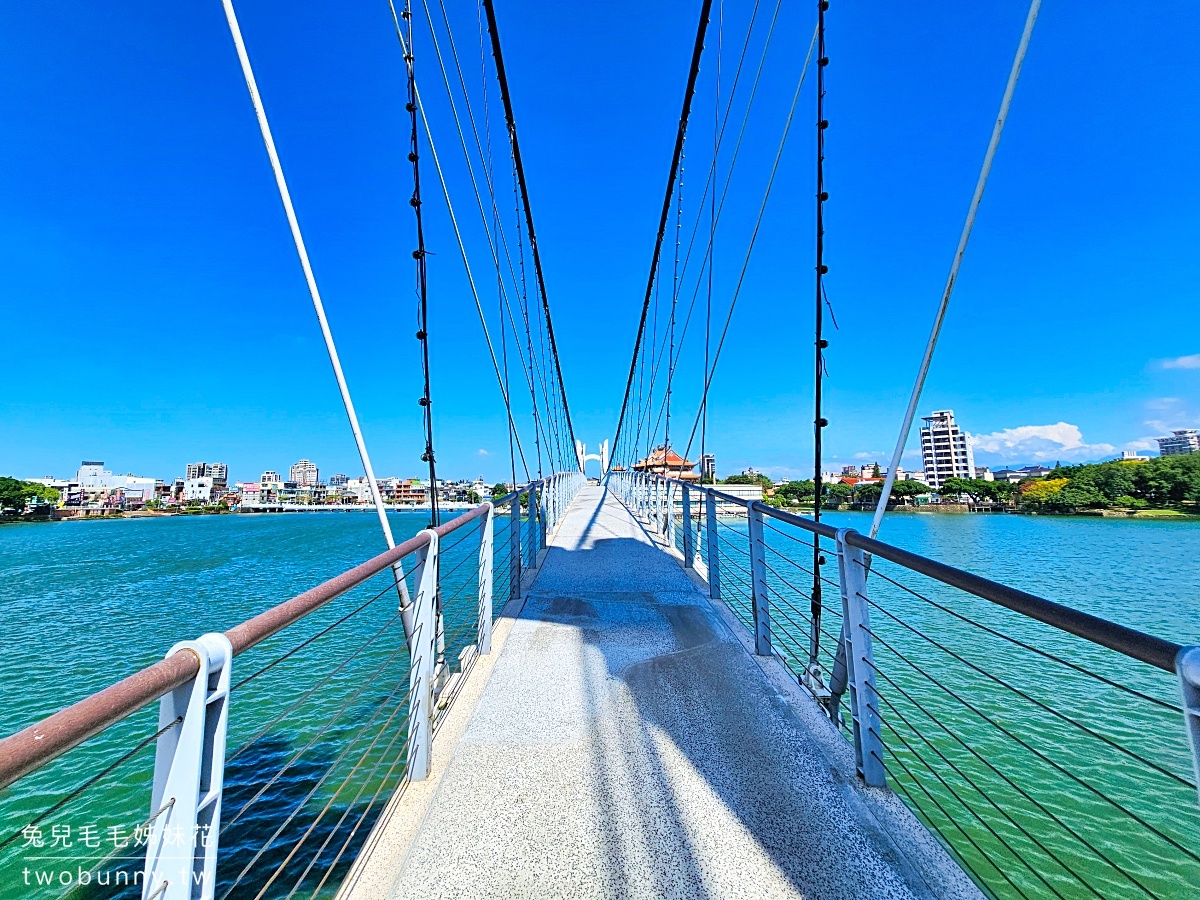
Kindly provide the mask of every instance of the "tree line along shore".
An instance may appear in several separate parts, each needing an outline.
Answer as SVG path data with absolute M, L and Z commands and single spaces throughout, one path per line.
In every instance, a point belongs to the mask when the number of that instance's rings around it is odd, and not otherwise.
M 984 507 L 1031 514 L 1100 515 L 1107 513 L 1144 514 L 1146 518 L 1200 515 L 1200 453 L 1134 461 L 1119 460 L 1079 465 L 1057 465 L 1045 477 L 1025 479 L 1016 483 L 978 479 L 951 478 L 937 491 L 918 481 L 898 481 L 893 485 L 889 507 L 932 508 L 946 505 Z M 765 475 L 733 475 L 720 482 L 726 484 L 763 484 L 764 503 L 781 508 L 792 506 L 812 509 L 814 499 L 813 479 L 788 481 L 779 486 Z M 821 499 L 823 509 L 874 509 L 882 492 L 882 482 L 871 481 L 854 484 L 824 484 Z

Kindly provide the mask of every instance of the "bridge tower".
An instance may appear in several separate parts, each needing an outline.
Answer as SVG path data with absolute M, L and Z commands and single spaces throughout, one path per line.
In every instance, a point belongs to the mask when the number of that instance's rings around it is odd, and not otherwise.
M 585 469 L 586 462 L 590 460 L 597 460 L 600 464 L 600 477 L 602 478 L 608 473 L 609 467 L 609 442 L 606 438 L 599 446 L 599 452 L 594 454 L 587 454 L 585 443 L 577 439 L 576 444 L 577 454 L 581 471 Z

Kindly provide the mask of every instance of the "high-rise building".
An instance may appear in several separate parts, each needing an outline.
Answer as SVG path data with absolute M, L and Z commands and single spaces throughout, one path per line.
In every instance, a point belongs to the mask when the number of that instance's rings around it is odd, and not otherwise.
M 702 454 L 700 465 L 702 483 L 715 483 L 715 455 L 710 453 Z
M 955 424 L 953 410 L 939 410 L 921 420 L 926 424 L 920 429 L 923 463 L 927 484 L 935 490 L 940 488 L 947 478 L 956 477 L 969 479 L 976 477 L 971 437 Z
M 318 483 L 319 471 L 317 465 L 306 459 L 301 459 L 290 467 L 290 481 L 294 482 L 300 485 L 314 485 Z
M 265 483 L 282 482 L 283 480 L 278 473 L 272 470 L 268 470 L 263 472 L 259 479 L 261 483 Z
M 1200 451 L 1200 435 L 1196 429 L 1173 430 L 1172 436 L 1157 439 L 1161 456 L 1183 455 Z
M 329 480 L 329 485 L 332 487 L 341 487 L 346 485 L 349 480 L 348 476 L 344 474 L 339 473 L 331 476 Z
M 213 490 L 224 490 L 228 484 L 228 468 L 226 464 L 218 462 L 213 463 L 203 462 L 186 464 L 185 481 L 200 478 L 211 478 Z

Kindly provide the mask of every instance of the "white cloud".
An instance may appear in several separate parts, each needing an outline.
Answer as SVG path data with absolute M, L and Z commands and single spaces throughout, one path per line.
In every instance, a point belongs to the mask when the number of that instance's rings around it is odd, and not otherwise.
M 1162 362 L 1162 368 L 1167 369 L 1200 369 L 1200 354 L 1192 354 L 1164 360 Z
M 485 449 L 481 448 L 477 451 L 477 455 L 484 457 L 491 455 L 489 451 Z
M 1122 449 L 1134 451 L 1158 451 L 1158 445 L 1156 439 L 1152 436 L 1137 439 L 1126 443 Z
M 972 436 L 977 454 L 991 455 L 998 461 L 1045 461 L 1093 459 L 1113 454 L 1117 448 L 1107 443 L 1086 443 L 1078 426 L 1064 422 L 1053 424 L 1020 426 L 989 434 Z

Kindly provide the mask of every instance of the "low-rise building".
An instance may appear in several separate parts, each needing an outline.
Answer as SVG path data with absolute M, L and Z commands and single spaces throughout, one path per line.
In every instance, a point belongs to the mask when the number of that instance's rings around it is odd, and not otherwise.
M 1008 468 L 997 470 L 992 473 L 994 481 L 1006 481 L 1014 484 L 1029 478 L 1044 478 L 1053 470 L 1045 466 L 1031 465 L 1015 469 Z
M 195 502 L 208 503 L 213 502 L 214 480 L 211 476 L 205 475 L 185 479 L 183 498 L 185 503 Z
M 67 505 L 92 505 L 122 508 L 131 507 L 136 508 L 155 498 L 156 480 L 131 474 L 117 475 L 105 469 L 103 461 L 83 461 L 73 482 L 79 486 Z
M 1119 456 L 1113 460 L 1125 463 L 1139 463 L 1148 461 L 1150 457 L 1146 454 L 1142 454 L 1136 451 L 1128 450 L 1123 450 Z

